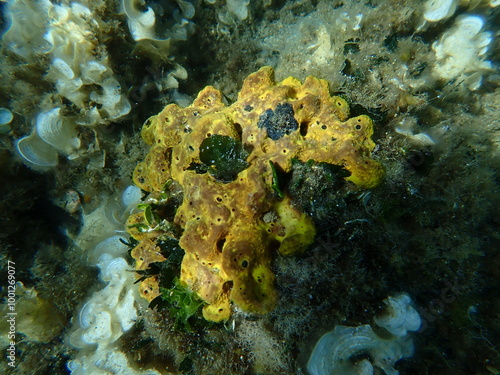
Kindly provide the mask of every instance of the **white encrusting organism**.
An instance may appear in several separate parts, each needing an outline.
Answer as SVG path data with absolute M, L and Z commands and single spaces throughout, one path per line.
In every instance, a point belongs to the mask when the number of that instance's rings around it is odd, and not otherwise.
M 424 17 L 426 21 L 433 22 L 437 22 L 448 18 L 453 15 L 456 9 L 458 1 L 456 0 L 430 0 L 425 3 L 424 8 Z
M 449 81 L 457 79 L 471 90 L 477 90 L 481 84 L 483 74 L 488 71 L 492 71 L 492 65 L 490 61 L 485 60 L 485 55 L 492 40 L 492 33 L 483 31 L 484 23 L 482 17 L 475 15 L 462 15 L 457 18 L 452 28 L 444 33 L 439 40 L 433 43 L 432 47 L 435 52 L 437 61 L 433 68 L 433 73 L 437 78 Z
M 76 125 L 86 126 L 92 128 L 118 120 L 130 112 L 131 106 L 125 95 L 110 66 L 107 53 L 100 40 L 102 22 L 97 15 L 82 3 L 74 2 L 54 2 L 43 0 L 35 2 L 23 0 L 11 0 L 7 2 L 6 13 L 8 27 L 2 37 L 3 44 L 11 51 L 27 62 L 27 67 L 31 64 L 40 64 L 40 55 L 48 56 L 48 71 L 44 79 L 53 85 L 54 92 L 47 95 L 36 121 L 36 125 L 30 135 L 20 139 L 17 143 L 18 152 L 28 165 L 44 169 L 57 165 L 58 161 L 57 152 L 71 159 L 76 158 L 86 151 L 93 151 L 92 147 L 87 150 L 79 150 L 81 143 L 78 138 Z M 63 102 L 71 107 L 71 111 L 66 111 Z
M 58 162 L 58 153 L 65 155 L 70 159 L 74 158 L 78 156 L 77 151 L 80 146 L 80 140 L 75 125 L 68 119 L 62 116 L 60 112 L 60 108 L 54 108 L 50 110 L 40 113 L 37 117 L 36 123 L 32 133 L 28 136 L 23 137 L 16 142 L 16 147 L 19 154 L 28 162 L 33 166 L 42 168 L 55 166 Z
M 383 316 L 375 318 L 375 324 L 391 333 L 390 338 L 383 338 L 374 332 L 370 325 L 362 325 L 357 327 L 337 326 L 331 331 L 325 334 L 317 343 L 308 361 L 307 368 L 311 375 L 329 375 L 333 374 L 352 375 L 374 375 L 374 367 L 380 368 L 387 375 L 396 375 L 400 373 L 394 368 L 395 363 L 402 358 L 412 357 L 414 350 L 412 340 L 407 335 L 408 331 L 417 331 L 421 325 L 421 319 L 412 305 L 411 297 L 404 293 L 397 296 L 388 298 L 384 302 L 387 306 L 386 312 Z M 356 362 L 355 358 L 364 354 L 368 355 L 370 359 L 362 358 Z
M 19 154 L 25 161 L 28 165 L 43 169 L 56 166 L 58 163 L 58 154 L 56 149 L 41 139 L 37 133 L 36 129 L 28 136 L 23 137 L 16 142 L 16 149 Z
M 99 278 L 105 285 L 102 289 L 95 291 L 81 308 L 74 328 L 69 337 L 69 343 L 80 350 L 75 358 L 68 362 L 67 366 L 72 375 L 96 375 L 114 373 L 130 375 L 160 375 L 156 370 L 134 370 L 124 353 L 118 350 L 115 345 L 118 339 L 133 327 L 138 317 L 136 304 L 137 290 L 134 285 L 134 273 L 129 271 L 133 268 L 125 260 L 129 248 L 126 244 L 126 238 L 118 234 L 119 228 L 123 226 L 126 215 L 132 206 L 136 206 L 141 198 L 140 189 L 134 186 L 128 186 L 119 197 L 108 198 L 108 202 L 84 217 L 84 227 L 74 243 L 80 248 L 93 248 L 88 254 L 87 258 L 90 264 L 96 264 L 99 269 Z M 123 218 L 120 223 L 114 221 Z
M 406 336 L 408 331 L 417 331 L 420 327 L 422 322 L 418 313 L 412 305 L 411 297 L 404 293 L 394 297 L 389 297 L 383 302 L 387 307 L 385 310 L 383 315 L 375 317 L 375 323 L 380 327 L 385 329 L 395 336 L 400 337 Z
M 421 146 L 432 146 L 436 144 L 435 140 L 428 134 L 423 132 L 417 133 L 413 130 L 417 127 L 417 118 L 410 116 L 406 116 L 396 123 L 395 130 L 396 132 L 405 136 L 413 143 L 417 144 Z
M 11 123 L 14 117 L 11 111 L 5 108 L 0 108 L 0 134 L 5 133 L 10 131 L 11 129 L 10 123 Z

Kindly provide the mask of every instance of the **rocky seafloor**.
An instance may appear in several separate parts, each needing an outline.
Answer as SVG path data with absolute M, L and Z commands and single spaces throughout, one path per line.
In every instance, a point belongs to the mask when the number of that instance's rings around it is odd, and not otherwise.
M 308 374 L 307 362 L 318 339 L 337 326 L 356 327 L 372 323 L 385 307 L 384 299 L 402 292 L 410 296 L 423 324 L 410 334 L 415 352 L 394 364 L 399 374 L 500 374 L 500 292 L 499 189 L 500 101 L 498 72 L 500 8 L 497 1 L 468 0 L 464 1 L 153 1 L 83 0 L 79 2 L 11 0 L 1 3 L 0 118 L 0 267 L 3 317 L 0 322 L 1 372 L 14 374 L 119 373 L 206 374 Z M 188 105 L 207 84 L 222 91 L 227 105 L 235 102 L 245 77 L 266 65 L 274 67 L 277 82 L 291 75 L 303 81 L 309 74 L 330 82 L 330 92 L 348 101 L 352 116 L 367 114 L 374 122 L 374 158 L 386 171 L 381 185 L 368 191 L 334 183 L 323 168 L 295 171 L 306 178 L 294 187 L 295 201 L 316 220 L 317 238 L 302 255 L 290 258 L 274 254 L 272 268 L 276 276 L 277 308 L 263 316 L 236 311 L 226 323 L 206 324 L 201 318 L 188 330 L 177 325 L 168 309 L 151 309 L 139 296 L 134 303 L 134 323 L 106 344 L 108 349 L 125 357 L 107 357 L 115 368 L 85 369 L 85 358 L 91 358 L 97 347 L 74 339 L 85 325 L 81 311 L 90 298 L 108 285 L 90 254 L 99 241 L 115 234 L 124 235 L 124 211 L 119 202 L 126 187 L 132 185 L 132 172 L 149 150 L 140 137 L 142 124 L 169 103 Z M 383 372 L 374 361 L 375 370 L 357 365 L 374 359 L 368 350 L 355 351 L 346 360 L 348 371 Z M 107 227 L 99 228 L 90 215 L 101 209 Z M 124 255 L 130 266 L 124 273 L 133 284 L 133 259 Z M 51 123 L 50 136 L 41 136 L 44 124 Z M 12 281 L 16 287 L 14 302 L 8 297 Z M 16 311 L 15 324 L 11 324 L 9 312 Z

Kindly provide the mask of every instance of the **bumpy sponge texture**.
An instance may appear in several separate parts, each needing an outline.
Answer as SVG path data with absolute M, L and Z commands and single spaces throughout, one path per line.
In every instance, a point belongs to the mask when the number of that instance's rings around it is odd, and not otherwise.
M 279 83 L 275 82 L 272 68 L 264 67 L 247 77 L 235 103 L 226 107 L 219 91 L 209 86 L 202 90 L 191 106 L 183 108 L 171 103 L 160 113 L 147 120 L 142 131 L 142 138 L 151 148 L 145 159 L 134 171 L 134 182 L 141 188 L 154 194 L 162 192 L 167 181 L 174 181 L 182 188 L 183 198 L 172 222 L 183 230 L 178 242 L 185 252 L 181 268 L 181 280 L 206 302 L 203 312 L 205 318 L 212 321 L 221 321 L 229 318 L 234 303 L 247 312 L 266 313 L 273 309 L 277 300 L 271 263 L 273 252 L 277 250 L 283 255 L 291 255 L 302 252 L 314 240 L 315 230 L 312 219 L 295 208 L 286 191 L 280 194 L 276 191 L 276 170 L 285 173 L 289 172 L 294 158 L 306 162 L 312 160 L 343 166 L 351 175 L 346 178 L 361 188 L 371 188 L 378 184 L 382 176 L 382 167 L 369 156 L 374 147 L 372 121 L 366 115 L 348 119 L 349 109 L 345 99 L 330 96 L 327 82 L 310 76 L 303 84 L 292 76 Z M 222 168 L 216 158 L 207 161 L 208 148 L 227 140 L 242 146 L 240 150 L 226 147 L 228 166 L 233 159 L 242 158 L 230 178 L 220 173 Z M 133 229 L 129 232 L 140 241 L 147 242 L 151 245 L 138 244 L 138 251 L 132 252 L 143 269 L 148 266 L 148 247 L 151 261 L 159 261 L 153 240 L 154 230 L 148 236 Z M 150 300 L 159 295 L 158 287 L 149 280 L 147 293 L 141 293 Z M 205 141 L 216 136 L 219 143 Z M 132 224 L 138 220 L 131 216 Z

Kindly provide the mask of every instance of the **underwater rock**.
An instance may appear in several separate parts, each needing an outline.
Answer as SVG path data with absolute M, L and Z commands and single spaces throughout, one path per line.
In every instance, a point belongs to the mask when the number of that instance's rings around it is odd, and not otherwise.
M 388 308 L 388 314 L 381 318 L 375 318 L 376 324 L 392 333 L 390 338 L 383 338 L 376 334 L 370 325 L 363 325 L 356 327 L 336 326 L 333 331 L 325 334 L 317 343 L 308 361 L 307 368 L 311 375 L 330 375 L 334 374 L 349 375 L 355 375 L 359 374 L 370 375 L 374 373 L 373 366 L 382 369 L 386 375 L 398 375 L 398 371 L 394 369 L 394 365 L 398 360 L 412 356 L 414 351 L 412 340 L 407 335 L 407 331 L 415 331 L 420 328 L 421 322 L 419 315 L 411 305 L 411 299 L 407 294 L 403 293 L 395 297 L 390 297 L 384 301 Z M 361 358 L 356 362 L 355 357 Z M 369 356 L 369 360 L 362 355 Z
M 280 191 L 277 171 L 290 173 L 294 157 L 304 162 L 311 160 L 342 166 L 350 173 L 346 179 L 361 188 L 372 188 L 380 182 L 383 172 L 381 166 L 369 156 L 375 145 L 371 139 L 373 128 L 371 119 L 364 115 L 348 119 L 349 108 L 344 99 L 330 96 L 327 82 L 310 76 L 303 83 L 292 77 L 276 84 L 271 67 L 264 67 L 246 78 L 236 102 L 229 106 L 223 105 L 221 93 L 212 87 L 203 89 L 190 107 L 183 108 L 171 103 L 159 114 L 146 121 L 141 134 L 146 143 L 152 146 L 145 160 L 135 168 L 133 180 L 141 189 L 151 192 L 150 198 L 155 207 L 146 204 L 143 211 L 131 216 L 127 223 L 129 233 L 140 243 L 130 254 L 136 259 L 136 269 L 143 271 L 152 263 L 166 260 L 159 253 L 156 243 L 162 236 L 176 236 L 172 228 L 180 228 L 179 245 L 186 251 L 182 262 L 180 279 L 206 303 L 202 313 L 207 320 L 220 321 L 230 318 L 233 303 L 246 312 L 265 314 L 273 309 L 277 301 L 273 272 L 270 267 L 273 249 L 277 249 L 283 256 L 301 253 L 314 240 L 315 228 L 310 217 L 294 207 L 287 192 Z M 141 295 L 150 301 L 160 295 L 157 279 L 151 277 L 139 283 Z M 183 199 L 175 214 L 165 215 L 172 189 L 182 190 Z
M 81 203 L 82 203 L 80 195 L 75 189 L 68 189 L 57 203 L 57 204 L 67 212 L 71 214 L 77 213 L 81 208 Z

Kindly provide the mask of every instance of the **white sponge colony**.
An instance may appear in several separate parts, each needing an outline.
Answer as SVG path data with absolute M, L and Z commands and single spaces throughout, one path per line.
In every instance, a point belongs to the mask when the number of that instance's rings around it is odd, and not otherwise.
M 448 81 L 454 79 L 458 79 L 471 90 L 476 90 L 480 87 L 484 72 L 492 70 L 491 62 L 484 60 L 484 57 L 492 40 L 492 34 L 489 32 L 482 32 L 484 22 L 481 17 L 474 15 L 464 15 L 457 18 L 452 28 L 443 34 L 439 41 L 435 42 L 432 47 L 436 54 L 437 62 L 433 69 L 433 73 L 439 78 Z
M 134 370 L 129 364 L 125 354 L 116 350 L 105 350 L 103 351 L 96 352 L 91 355 L 82 357 L 80 360 L 74 360 L 69 362 L 67 366 L 71 373 L 71 375 L 108 375 L 112 374 L 129 375 L 160 375 L 160 373 L 153 369 L 143 370 Z
M 37 1 L 27 0 L 9 0 L 5 9 L 6 22 L 8 26 L 2 38 L 2 43 L 9 49 L 17 55 L 27 60 L 31 59 L 37 54 L 42 53 L 47 47 L 47 42 L 43 37 L 45 28 L 49 17 L 48 13 L 53 4 L 48 0 L 41 0 Z

